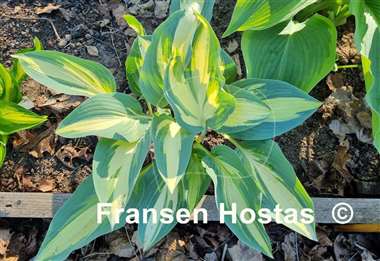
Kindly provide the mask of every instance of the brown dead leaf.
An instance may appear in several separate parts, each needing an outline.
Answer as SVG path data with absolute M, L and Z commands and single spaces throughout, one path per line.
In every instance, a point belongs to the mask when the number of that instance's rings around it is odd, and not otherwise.
M 29 131 L 21 131 L 14 135 L 14 136 L 12 140 L 12 145 L 15 150 L 18 150 L 24 146 L 30 143 L 30 141 L 34 139 L 36 136 L 36 135 Z
M 6 229 L 2 228 L 1 230 L 0 228 L 0 255 L 5 256 L 5 255 L 7 251 L 10 240 L 12 235 L 10 231 L 10 229 Z
M 48 154 L 51 156 L 54 155 L 55 151 L 54 142 L 55 144 L 55 137 L 54 133 L 51 133 L 50 135 L 42 139 L 33 150 L 32 150 L 28 153 L 35 158 L 42 158 L 46 152 Z
M 49 14 L 56 10 L 57 10 L 62 6 L 58 4 L 49 3 L 47 6 L 43 7 L 37 7 L 35 10 L 36 14 L 38 15 L 45 14 Z
M 336 72 L 338 73 L 332 73 L 328 75 L 326 82 L 327 85 L 331 91 L 335 91 L 335 90 L 344 86 L 344 76 L 342 73 Z
M 33 185 L 32 177 L 30 176 L 23 176 L 22 179 L 22 186 L 27 189 L 30 188 L 28 189 L 34 188 L 34 183 Z
M 43 179 L 38 186 L 38 189 L 42 192 L 49 192 L 53 190 L 55 186 L 55 184 L 54 180 L 48 179 Z
M 40 108 L 47 107 L 52 110 L 56 112 L 61 113 L 74 109 L 80 105 L 80 104 L 84 99 L 83 97 L 75 96 L 71 96 L 63 94 L 59 94 L 52 97 L 51 97 L 44 101 L 40 103 L 38 103 L 38 101 L 36 106 Z
M 231 257 L 232 261 L 251 260 L 259 261 L 263 261 L 264 259 L 261 253 L 251 248 L 250 248 L 239 241 L 238 240 L 237 244 L 230 248 L 228 248 L 228 252 Z
M 287 261 L 295 261 L 298 259 L 297 254 L 297 234 L 295 233 L 290 233 L 285 236 L 284 242 L 281 243 L 281 247 L 284 253 L 284 260 Z
M 92 157 L 89 151 L 88 147 L 80 148 L 75 148 L 70 144 L 66 145 L 65 145 L 58 150 L 55 155 L 61 162 L 63 164 L 67 167 L 71 169 L 75 168 L 74 167 L 73 164 L 73 160 L 77 158 L 80 158 L 86 160 L 87 162 L 90 161 L 91 157 Z
M 339 146 L 338 147 L 337 151 L 332 167 L 338 171 L 345 179 L 347 182 L 351 181 L 353 177 L 347 167 L 347 164 L 350 159 L 350 156 L 348 152 L 349 150 L 350 145 L 348 140 L 346 139 L 341 141 Z

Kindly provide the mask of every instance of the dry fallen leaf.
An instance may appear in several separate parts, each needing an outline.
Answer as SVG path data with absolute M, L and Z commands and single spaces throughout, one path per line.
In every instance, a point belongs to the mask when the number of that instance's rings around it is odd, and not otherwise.
M 231 257 L 232 261 L 252 260 L 259 261 L 263 261 L 264 259 L 261 253 L 255 250 L 250 248 L 239 241 L 238 242 L 238 243 L 232 247 L 228 249 L 228 252 Z
M 6 254 L 8 247 L 12 234 L 11 234 L 9 229 L 5 229 L 4 228 L 0 229 L 0 255 L 4 256 Z
M 73 160 L 77 158 L 81 158 L 87 161 L 89 161 L 92 157 L 87 147 L 81 148 L 75 148 L 70 144 L 66 145 L 65 145 L 58 150 L 55 155 L 61 162 L 63 164 L 67 167 L 71 169 L 74 169 Z
M 54 11 L 59 9 L 61 6 L 61 5 L 50 3 L 47 6 L 43 7 L 37 7 L 35 12 L 36 12 L 37 15 L 45 14 L 49 14 Z
M 298 260 L 297 253 L 298 252 L 297 245 L 297 234 L 295 233 L 290 233 L 285 236 L 284 242 L 281 243 L 281 247 L 284 253 L 284 260 L 287 261 L 294 261 Z
M 54 180 L 48 179 L 43 179 L 38 186 L 38 189 L 42 192 L 49 192 L 53 190 L 55 186 L 55 184 Z

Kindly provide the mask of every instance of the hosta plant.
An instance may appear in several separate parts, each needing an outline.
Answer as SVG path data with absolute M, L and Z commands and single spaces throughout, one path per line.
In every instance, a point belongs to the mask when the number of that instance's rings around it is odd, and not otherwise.
M 15 58 L 12 65 L 9 69 L 0 63 L 0 167 L 2 166 L 6 153 L 6 146 L 9 135 L 10 135 L 19 131 L 32 128 L 46 121 L 46 117 L 38 115 L 24 108 L 20 103 L 22 100 L 21 84 L 26 79 L 26 75 L 19 63 Z M 41 50 L 42 46 L 39 40 L 35 37 L 34 42 L 35 47 L 21 50 L 17 53 L 24 53 L 36 50 Z
M 300 211 L 305 208 L 313 209 L 313 204 L 278 145 L 271 139 L 298 126 L 320 106 L 319 102 L 291 84 L 283 81 L 251 78 L 234 82 L 236 69 L 232 59 L 222 50 L 219 41 L 209 23 L 211 1 L 186 1 L 172 2 L 171 15 L 151 35 L 147 35 L 142 25 L 133 16 L 125 16 L 126 21 L 136 30 L 138 35 L 126 63 L 126 69 L 132 94 L 118 92 L 112 73 L 100 64 L 54 51 L 36 51 L 16 56 L 29 76 L 41 83 L 57 91 L 72 95 L 81 95 L 90 97 L 60 123 L 57 133 L 65 138 L 77 138 L 93 135 L 99 137 L 93 161 L 92 175 L 81 184 L 73 195 L 57 213 L 52 222 L 35 260 L 63 260 L 74 250 L 80 248 L 101 235 L 108 233 L 125 225 L 126 212 L 118 219 L 119 209 L 137 208 L 141 212 L 148 208 L 177 210 L 185 208 L 193 212 L 212 181 L 215 188 L 216 202 L 225 204 L 225 210 L 230 210 L 235 203 L 238 211 L 247 208 L 257 211 L 263 207 L 272 209 L 279 204 L 283 209 L 292 208 Z M 256 221 L 250 224 L 226 218 L 225 223 L 241 241 L 267 255 L 272 257 L 271 243 L 263 225 Z M 151 215 L 145 222 L 139 220 L 137 235 L 139 247 L 147 251 L 169 233 L 176 223 L 153 222 Z M 285 223 L 286 226 L 311 239 L 316 239 L 315 224 Z M 110 216 L 97 223 L 97 203 L 110 203 Z M 208 137 L 217 134 L 224 137 L 224 143 L 210 149 L 206 141 Z M 284 216 L 279 216 L 279 222 L 283 221 Z
M 270 79 L 276 79 L 286 81 L 308 92 L 333 69 L 336 55 L 336 42 L 337 36 L 336 27 L 345 23 L 350 16 L 354 15 L 356 24 L 355 37 L 356 46 L 362 56 L 362 64 L 367 92 L 366 101 L 372 111 L 372 122 L 374 145 L 380 152 L 380 35 L 380 1 L 376 0 L 291 0 L 287 1 L 269 0 L 237 0 L 233 16 L 224 36 L 228 36 L 237 31 L 244 31 L 242 39 L 242 48 L 247 70 L 247 77 Z M 355 67 L 355 65 L 350 65 L 345 67 Z

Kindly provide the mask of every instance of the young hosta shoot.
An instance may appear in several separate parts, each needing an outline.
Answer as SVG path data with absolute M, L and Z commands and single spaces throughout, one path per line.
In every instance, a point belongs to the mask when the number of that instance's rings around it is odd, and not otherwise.
M 184 0 L 172 5 L 170 17 L 156 29 L 151 36 L 147 36 L 141 24 L 131 16 L 126 17 L 127 22 L 138 32 L 138 36 L 126 63 L 128 78 L 133 94 L 117 93 L 110 71 L 98 64 L 57 52 L 39 51 L 17 56 L 27 73 L 37 81 L 60 92 L 85 95 L 90 97 L 62 121 L 57 131 L 60 136 L 72 138 L 94 135 L 99 137 L 94 157 L 92 176 L 82 183 L 72 197 L 54 217 L 36 260 L 63 260 L 74 250 L 83 246 L 99 236 L 123 226 L 127 215 L 123 213 L 118 220 L 119 208 L 136 208 L 141 211 L 148 208 L 177 210 L 184 207 L 193 212 L 212 181 L 214 185 L 216 201 L 225 205 L 225 210 L 229 211 L 235 203 L 238 209 L 250 208 L 257 212 L 261 207 L 272 207 L 278 204 L 283 208 L 292 208 L 300 211 L 304 208 L 313 209 L 313 203 L 298 180 L 292 167 L 272 138 L 300 125 L 320 106 L 319 102 L 291 84 L 279 80 L 246 79 L 226 84 L 226 78 L 232 79 L 225 68 L 235 68 L 230 59 L 223 58 L 224 53 L 215 34 L 201 8 L 188 5 L 189 1 Z M 263 225 L 256 221 L 250 224 L 227 219 L 226 224 L 245 244 L 262 252 L 268 256 L 272 256 L 271 243 Z M 163 238 L 176 225 L 176 221 L 169 224 L 154 221 L 151 217 L 138 224 L 138 241 L 141 248 L 146 251 Z M 203 140 L 212 131 L 220 133 L 233 146 L 219 145 L 207 151 Z M 300 222 L 284 224 L 312 240 L 316 238 L 314 223 L 306 225 Z M 100 202 L 110 204 L 110 215 L 97 224 L 97 206 Z
M 19 104 L 22 100 L 21 85 L 26 78 L 26 74 L 20 65 L 17 59 L 14 59 L 11 68 L 8 69 L 0 63 L 0 167 L 2 166 L 6 153 L 6 146 L 9 135 L 10 135 L 19 131 L 32 128 L 46 121 L 46 116 L 40 116 L 26 109 Z M 19 54 L 42 49 L 42 45 L 38 39 L 34 37 L 34 48 L 23 49 L 18 52 Z

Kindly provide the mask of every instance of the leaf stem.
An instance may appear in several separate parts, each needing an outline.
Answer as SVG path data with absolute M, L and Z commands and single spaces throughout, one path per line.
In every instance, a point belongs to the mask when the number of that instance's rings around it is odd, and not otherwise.
M 358 64 L 354 64 L 350 65 L 343 65 L 337 66 L 338 71 L 339 70 L 343 69 L 347 69 L 360 68 L 360 65 Z
M 152 105 L 148 102 L 146 102 L 147 104 L 148 111 L 150 116 L 153 116 L 153 112 Z

